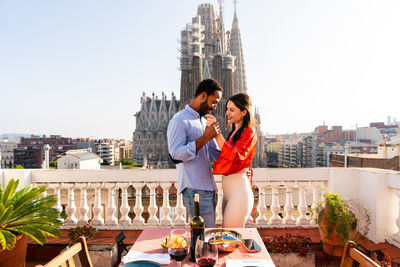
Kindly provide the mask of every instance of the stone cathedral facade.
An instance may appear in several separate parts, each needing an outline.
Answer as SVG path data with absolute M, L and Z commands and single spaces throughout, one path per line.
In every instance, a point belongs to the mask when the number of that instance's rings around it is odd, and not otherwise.
M 133 135 L 133 156 L 137 163 L 145 163 L 154 168 L 166 168 L 174 166 L 169 159 L 166 132 L 169 121 L 176 112 L 189 104 L 200 81 L 206 78 L 214 78 L 221 84 L 224 90 L 221 101 L 217 109 L 213 114 L 221 124 L 225 126 L 225 104 L 228 98 L 238 92 L 247 92 L 247 88 L 245 68 L 239 25 L 236 13 L 236 5 L 231 31 L 225 31 L 223 15 L 223 1 L 219 0 L 219 11 L 215 13 L 212 4 L 202 4 L 198 6 L 197 16 L 193 17 L 191 22 L 181 31 L 180 68 L 181 73 L 180 92 L 180 101 L 172 94 L 171 99 L 167 100 L 164 92 L 159 100 L 154 94 L 151 98 L 143 94 L 141 101 L 141 110 L 136 113 L 136 129 Z M 262 134 L 260 128 L 260 116 L 255 108 L 255 118 L 258 137 L 257 153 L 252 163 L 253 167 L 266 167 L 266 162 Z M 225 137 L 230 129 L 224 128 L 223 133 Z

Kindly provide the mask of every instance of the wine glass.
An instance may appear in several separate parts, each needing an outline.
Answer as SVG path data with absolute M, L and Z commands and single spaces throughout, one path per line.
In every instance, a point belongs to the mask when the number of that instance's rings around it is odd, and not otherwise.
M 215 265 L 217 261 L 218 255 L 218 251 L 217 244 L 211 240 L 207 241 L 209 242 L 203 240 L 198 237 L 196 243 L 195 252 L 195 256 L 197 264 L 201 267 L 211 267 Z
M 189 242 L 187 236 L 188 235 L 186 230 L 182 229 L 175 229 L 170 231 L 170 238 L 168 244 L 168 252 L 171 258 L 177 262 L 177 267 L 181 267 L 181 262 L 185 259 L 188 254 L 189 250 Z

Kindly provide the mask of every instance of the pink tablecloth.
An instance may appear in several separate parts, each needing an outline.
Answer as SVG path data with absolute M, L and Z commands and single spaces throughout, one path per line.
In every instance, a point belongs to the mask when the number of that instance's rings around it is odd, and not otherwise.
M 229 253 L 219 254 L 217 264 L 214 266 L 225 266 L 226 260 L 231 259 L 262 259 L 271 260 L 270 256 L 256 228 L 232 228 L 241 234 L 243 239 L 254 239 L 262 248 L 261 252 L 253 253 L 248 253 L 243 246 L 241 246 L 233 252 Z M 167 253 L 161 248 L 160 243 L 164 237 L 170 233 L 171 229 L 169 228 L 145 228 L 134 244 L 131 249 L 132 250 L 148 253 Z M 197 266 L 197 264 L 189 261 L 189 255 L 181 264 L 187 264 L 191 266 Z M 176 266 L 176 262 L 171 260 L 169 266 Z

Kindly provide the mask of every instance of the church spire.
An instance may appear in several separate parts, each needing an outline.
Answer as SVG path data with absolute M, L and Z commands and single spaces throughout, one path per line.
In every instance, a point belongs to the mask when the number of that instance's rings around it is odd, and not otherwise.
M 236 68 L 234 74 L 234 94 L 236 93 L 243 92 L 247 93 L 247 86 L 244 59 L 242 46 L 241 37 L 237 15 L 237 0 L 234 0 L 234 16 L 232 24 L 232 28 L 230 38 L 230 50 L 232 55 L 235 56 L 235 66 Z
M 238 0 L 233 0 L 234 8 L 234 17 L 233 21 L 237 21 L 237 12 L 236 12 Z

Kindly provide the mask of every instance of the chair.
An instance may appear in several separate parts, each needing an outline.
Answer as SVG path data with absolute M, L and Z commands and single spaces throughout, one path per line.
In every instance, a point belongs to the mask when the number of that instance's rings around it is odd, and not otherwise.
M 345 246 L 344 251 L 341 262 L 340 267 L 350 267 L 354 266 L 367 267 L 380 267 L 380 265 L 376 263 L 370 258 L 357 249 L 357 245 L 353 242 L 352 241 L 348 241 Z M 357 266 L 356 263 L 360 263 Z
M 78 254 L 81 264 L 82 267 L 93 267 L 89 254 L 87 246 L 86 239 L 83 235 L 79 237 L 79 242 L 70 247 L 63 251 L 57 256 L 49 262 L 43 266 L 44 265 L 37 265 L 34 267 L 60 267 L 58 266 L 67 267 L 75 267 L 75 263 L 73 257 L 74 255 Z

